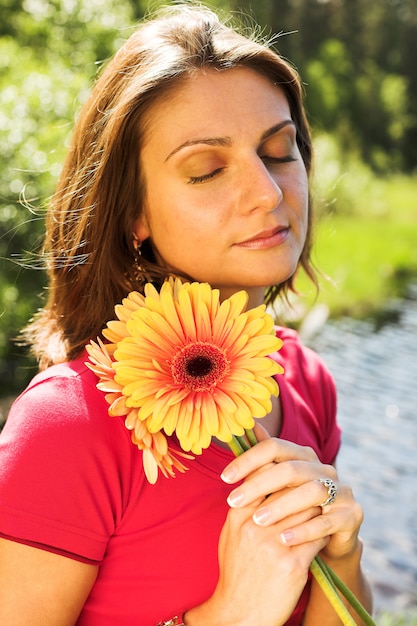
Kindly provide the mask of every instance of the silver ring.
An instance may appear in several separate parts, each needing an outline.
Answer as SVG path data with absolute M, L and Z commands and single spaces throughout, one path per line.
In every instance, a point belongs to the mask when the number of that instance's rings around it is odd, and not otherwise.
M 323 507 L 333 503 L 335 500 L 337 495 L 338 489 L 336 485 L 332 479 L 328 478 L 322 478 L 318 480 L 327 488 L 327 494 L 328 496 L 326 500 L 318 506 Z

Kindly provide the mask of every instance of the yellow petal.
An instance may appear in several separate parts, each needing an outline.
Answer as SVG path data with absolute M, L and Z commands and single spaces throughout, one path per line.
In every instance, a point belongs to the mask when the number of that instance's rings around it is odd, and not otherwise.
M 169 406 L 165 416 L 163 424 L 163 428 L 165 432 L 168 436 L 171 436 L 177 427 L 179 415 L 180 405 L 179 403 Z
M 97 384 L 97 388 L 102 391 L 106 393 L 111 393 L 119 395 L 121 395 L 122 389 L 122 388 L 118 383 L 113 380 L 105 380 L 107 381 L 100 382 Z
M 233 376 L 235 371 L 243 372 L 247 372 L 252 379 L 256 376 L 271 376 L 281 372 L 282 368 L 277 362 L 267 357 L 257 357 L 247 358 L 245 354 L 245 358 L 236 358 L 235 361 L 236 370 L 232 369 L 231 375 Z
M 256 318 L 251 320 L 247 316 L 246 328 L 245 326 L 244 332 L 248 335 L 252 337 L 257 335 L 262 332 L 265 333 L 265 326 L 266 326 L 264 318 Z
M 173 346 L 184 343 L 184 335 L 177 316 L 178 325 L 173 317 L 166 319 L 162 314 L 155 312 L 151 312 L 153 313 L 146 318 L 146 323 L 158 336 L 162 335 L 167 342 L 169 342 L 171 350 Z M 149 340 L 149 336 L 147 334 L 145 339 Z
M 233 294 L 233 295 L 229 297 L 230 305 L 231 305 L 230 312 L 230 317 L 236 318 L 245 310 L 248 300 L 248 293 L 242 290 Z
M 145 296 L 145 304 L 147 304 L 146 302 L 146 298 L 148 298 L 151 300 L 159 301 L 160 296 L 158 291 L 154 286 L 152 283 L 147 283 L 144 288 Z M 168 283 L 164 283 L 165 285 Z
M 165 339 L 165 337 L 155 330 L 148 324 L 146 319 L 142 319 L 149 316 L 149 312 L 145 309 L 136 311 L 136 316 L 127 322 L 127 327 L 129 332 L 137 341 L 140 346 L 140 340 L 144 340 L 154 345 L 160 349 L 162 349 L 169 355 L 172 351 L 172 346 L 169 341 Z M 123 343 L 123 341 L 119 343 L 119 348 Z M 141 315 L 143 310 L 146 314 Z
M 193 413 L 192 410 L 188 410 L 188 405 L 185 403 L 181 403 L 178 418 L 178 423 L 176 431 L 177 436 L 181 443 L 188 436 L 192 421 L 193 417 Z M 181 446 L 186 451 L 191 448 L 185 448 Z
M 150 432 L 155 433 L 164 428 L 165 420 L 167 413 L 170 411 L 171 407 L 164 403 L 158 402 L 155 407 L 153 412 L 147 419 L 147 424 Z
M 210 393 L 205 393 L 203 402 L 202 407 L 202 419 L 203 423 L 207 425 L 207 429 L 211 436 L 216 436 L 219 429 L 219 418 L 216 404 L 213 397 Z
M 103 329 L 103 334 L 107 339 L 113 343 L 117 343 L 125 337 L 129 336 L 128 329 L 127 331 L 126 323 L 117 320 L 113 320 L 107 323 L 107 328 Z
M 211 340 L 212 333 L 211 332 L 211 322 L 208 308 L 205 302 L 201 302 L 199 306 L 198 310 L 195 314 L 196 331 L 198 340 L 202 342 L 207 342 Z
M 247 394 L 251 392 L 251 388 L 248 382 L 246 377 L 242 380 L 235 379 L 234 377 L 231 377 L 221 382 L 221 390 L 227 393 L 233 392 L 237 394 Z
M 220 411 L 226 412 L 235 412 L 237 409 L 237 407 L 231 396 L 231 395 L 224 393 L 221 389 L 217 388 L 213 393 L 213 398 Z
M 161 290 L 161 294 L 160 299 L 163 315 L 169 322 L 171 326 L 181 342 L 185 342 L 184 330 L 181 324 L 175 304 L 172 292 L 173 291 Z
M 178 301 L 176 304 L 177 312 L 187 340 L 196 341 L 197 337 L 193 312 L 190 297 L 186 290 L 184 289 L 179 291 L 178 296 Z
M 224 334 L 222 341 L 224 344 L 227 340 L 228 345 L 233 345 L 238 339 L 242 335 L 247 334 L 244 332 L 246 327 L 247 319 L 246 314 L 242 313 L 229 327 L 227 333 Z
M 251 338 L 241 352 L 241 356 L 267 356 L 274 353 L 281 347 L 281 343 L 279 339 L 274 336 L 270 335 L 263 336 L 256 336 Z
M 226 348 L 228 359 L 232 361 L 239 356 L 241 351 L 247 343 L 250 337 L 246 334 L 242 333 L 231 345 Z
M 108 411 L 110 416 L 114 416 L 113 417 L 126 415 L 127 411 L 126 400 L 123 396 L 120 396 L 114 400 L 111 404 Z
M 229 427 L 225 421 L 226 420 L 220 419 L 219 420 L 219 428 L 215 438 L 219 439 L 219 440 L 227 443 L 227 442 L 231 441 L 232 437 L 232 434 Z
M 214 323 L 213 322 L 215 318 L 218 313 L 220 305 L 220 293 L 219 289 L 212 289 L 211 294 L 211 300 L 209 310 L 211 323 Z
M 138 418 L 138 413 L 136 409 L 131 409 L 127 414 L 125 420 L 125 425 L 128 430 L 133 430 L 135 427 L 137 421 L 139 421 Z
M 269 413 L 272 409 L 272 404 L 270 400 L 266 400 L 258 401 L 249 395 L 241 399 L 247 406 L 252 416 L 259 418 L 263 417 Z M 254 426 L 247 426 L 245 425 L 245 429 L 251 428 Z
M 143 452 L 143 465 L 145 474 L 149 483 L 151 484 L 155 484 L 157 480 L 158 476 L 158 465 L 155 460 L 153 453 L 150 449 L 146 448 Z

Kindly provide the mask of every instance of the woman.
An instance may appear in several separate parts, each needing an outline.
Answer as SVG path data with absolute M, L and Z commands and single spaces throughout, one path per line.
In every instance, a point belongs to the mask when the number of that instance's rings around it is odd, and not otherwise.
M 249 306 L 270 302 L 292 289 L 294 274 L 301 265 L 313 279 L 310 259 L 312 215 L 308 187 L 311 158 L 310 135 L 303 108 L 300 82 L 294 70 L 273 51 L 225 26 L 206 8 L 179 5 L 142 25 L 103 72 L 78 121 L 57 190 L 49 209 L 45 247 L 50 282 L 48 302 L 26 332 L 42 370 L 14 405 L 0 440 L 0 583 L 0 624 L 154 626 L 158 621 L 188 625 L 331 625 L 340 623 L 328 601 L 308 575 L 310 561 L 319 553 L 368 607 L 372 600 L 360 568 L 362 545 L 358 535 L 363 513 L 348 487 L 339 482 L 334 465 L 340 441 L 332 379 L 318 357 L 301 346 L 294 332 L 278 328 L 285 347 L 273 358 L 285 363 L 285 375 L 280 377 L 280 399 L 256 429 L 260 443 L 237 459 L 217 441 L 190 463 L 188 472 L 149 486 L 143 473 L 141 457 L 121 419 L 110 419 L 104 395 L 96 387 L 97 378 L 87 369 L 85 347 L 114 316 L 114 307 L 130 290 L 141 290 L 146 280 L 160 285 L 169 274 L 211 284 L 225 298 L 244 288 L 249 294 Z

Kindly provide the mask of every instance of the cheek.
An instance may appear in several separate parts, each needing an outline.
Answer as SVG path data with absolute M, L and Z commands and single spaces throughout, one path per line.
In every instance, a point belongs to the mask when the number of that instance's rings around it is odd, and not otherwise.
M 172 193 L 168 198 L 163 194 L 159 194 L 150 198 L 150 209 L 149 214 L 150 235 L 155 249 L 164 259 L 172 263 L 174 260 L 192 255 L 197 251 L 207 247 L 213 227 L 213 212 L 206 206 L 202 208 L 191 203 L 183 196 L 179 202 L 179 194 Z M 218 237 L 219 224 L 215 229 Z
M 301 218 L 307 219 L 309 200 L 309 187 L 307 174 L 303 168 L 289 183 L 289 193 L 293 199 L 293 203 L 297 210 Z

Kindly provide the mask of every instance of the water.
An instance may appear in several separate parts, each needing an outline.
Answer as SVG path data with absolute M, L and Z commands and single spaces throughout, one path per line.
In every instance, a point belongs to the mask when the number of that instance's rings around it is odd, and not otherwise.
M 377 332 L 371 323 L 348 320 L 330 321 L 308 342 L 322 357 L 334 375 L 338 389 L 339 405 L 339 420 L 344 432 L 342 447 L 338 460 L 339 474 L 352 486 L 356 497 L 366 512 L 361 534 L 365 542 L 364 563 L 374 590 L 376 610 L 413 614 L 417 607 L 417 337 L 417 296 L 401 303 L 399 320 L 394 324 L 387 325 Z

